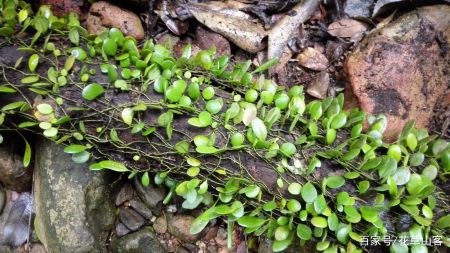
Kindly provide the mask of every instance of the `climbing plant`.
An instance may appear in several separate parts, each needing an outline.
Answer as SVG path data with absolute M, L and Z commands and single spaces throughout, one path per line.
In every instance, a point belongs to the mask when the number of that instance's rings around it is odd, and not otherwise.
M 439 238 L 447 248 L 450 222 L 448 196 L 438 185 L 445 182 L 450 171 L 450 151 L 448 142 L 428 133 L 425 129 L 416 129 L 413 121 L 407 124 L 395 142 L 386 144 L 382 138 L 388 121 L 383 115 L 367 116 L 357 109 L 345 112 L 343 94 L 322 100 L 306 101 L 301 85 L 286 88 L 266 78 L 262 73 L 278 62 L 273 59 L 253 70 L 250 61 L 232 64 L 228 56 L 215 57 L 215 48 L 193 54 L 191 45 L 186 45 L 180 54 L 176 56 L 170 45 L 156 45 L 150 40 L 139 43 L 114 28 L 92 36 L 81 26 L 75 13 L 63 18 L 55 17 L 48 6 L 41 6 L 35 15 L 26 1 L 0 0 L 0 51 L 13 53 L 14 64 L 7 64 L 6 53 L 1 63 L 0 98 L 14 98 L 1 108 L 0 125 L 2 131 L 13 131 L 23 137 L 26 132 L 42 135 L 62 145 L 75 163 L 90 163 L 90 170 L 110 170 L 126 174 L 130 178 L 138 177 L 144 186 L 151 184 L 164 185 L 170 189 L 163 203 L 169 205 L 174 195 L 181 196 L 184 209 L 203 208 L 204 212 L 195 219 L 190 232 L 199 233 L 215 218 L 224 218 L 228 227 L 228 247 L 232 247 L 232 231 L 236 224 L 242 227 L 245 234 L 273 238 L 273 250 L 279 253 L 295 242 L 304 245 L 312 241 L 319 252 L 360 252 L 367 249 L 364 244 L 368 236 L 404 236 L 421 241 L 409 246 L 398 241 L 391 243 L 390 252 L 427 252 L 427 240 Z M 413 223 L 405 229 L 398 229 L 392 222 L 406 215 Z M 25 149 L 23 164 L 28 167 L 32 158 L 30 145 L 24 137 Z M 367 131 L 362 130 L 367 122 Z

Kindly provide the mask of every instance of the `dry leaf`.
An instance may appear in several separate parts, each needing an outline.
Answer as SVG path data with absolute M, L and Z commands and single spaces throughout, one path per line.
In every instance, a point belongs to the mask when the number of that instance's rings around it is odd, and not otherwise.
M 325 71 L 324 71 L 309 85 L 306 91 L 308 94 L 312 96 L 317 98 L 322 99 L 326 98 L 328 89 L 329 87 L 330 79 L 329 74 Z
M 298 64 L 304 67 L 314 70 L 321 71 L 327 69 L 328 65 L 328 60 L 324 55 L 314 48 L 310 47 L 308 47 L 301 53 L 297 56 Z
M 197 3 L 187 4 L 186 6 L 190 12 L 198 21 L 214 31 L 223 35 L 239 47 L 251 53 L 255 53 L 261 50 L 265 47 L 263 40 L 267 35 L 267 33 L 260 22 L 254 19 L 249 15 L 239 10 L 232 8 L 224 2 L 214 1 L 203 3 Z
M 328 33 L 333 36 L 340 37 L 345 37 L 349 38 L 353 37 L 358 34 L 362 33 L 367 30 L 368 26 L 366 24 L 356 20 L 350 19 L 342 19 L 332 23 L 328 26 Z
M 299 29 L 300 25 L 307 20 L 313 13 L 317 9 L 319 1 L 315 0 L 305 0 L 293 7 L 292 12 L 296 14 L 292 16 L 286 14 L 270 31 L 268 41 L 268 59 L 279 58 L 287 44 L 292 35 L 296 33 L 294 32 Z

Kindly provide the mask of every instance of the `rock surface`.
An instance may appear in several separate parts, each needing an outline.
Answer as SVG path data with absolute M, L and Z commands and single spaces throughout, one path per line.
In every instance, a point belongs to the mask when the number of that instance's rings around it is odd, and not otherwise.
M 449 92 L 448 84 L 450 83 L 450 55 L 449 51 L 450 35 L 450 6 L 444 5 L 434 5 L 436 6 L 423 7 L 402 16 L 390 24 L 380 29 L 371 32 L 348 58 L 345 64 L 345 68 L 348 75 L 350 88 L 346 89 L 347 100 L 351 102 L 352 92 L 356 97 L 362 110 L 370 114 L 377 114 L 384 113 L 388 118 L 388 127 L 385 134 L 387 140 L 393 140 L 400 132 L 407 121 L 415 119 L 417 128 L 430 126 L 433 116 L 433 109 L 445 94 Z
M 159 242 L 154 231 L 151 227 L 147 227 L 137 232 L 124 236 L 119 239 L 115 240 L 112 244 L 112 253 L 127 253 L 131 252 L 136 253 L 150 253 L 148 252 L 157 253 L 163 253 L 165 252 L 163 248 Z
M 120 219 L 121 221 L 129 230 L 134 231 L 138 230 L 140 227 L 144 225 L 145 221 L 143 217 L 140 214 L 133 210 L 129 208 L 121 208 L 120 211 Z
M 90 8 L 87 20 L 87 28 L 89 33 L 98 33 L 102 32 L 106 28 L 114 27 L 120 29 L 124 34 L 132 36 L 138 40 L 142 40 L 144 37 L 144 30 L 141 22 L 138 16 L 130 11 L 122 9 L 116 6 L 104 1 L 100 1 L 94 3 Z
M 216 49 L 216 57 L 223 55 L 230 55 L 231 51 L 230 44 L 226 38 L 219 34 L 205 29 L 200 26 L 198 26 L 196 30 L 196 37 L 195 43 L 203 50 L 210 50 L 213 45 Z
M 114 207 L 110 195 L 110 185 L 103 172 L 93 172 L 89 170 L 87 164 L 76 164 L 72 162 L 70 156 L 63 152 L 63 146 L 57 146 L 46 139 L 37 144 L 36 154 L 35 181 L 34 187 L 35 191 L 36 222 L 41 240 L 48 252 L 55 253 L 65 252 L 80 253 L 88 253 L 106 252 L 105 244 L 108 232 L 112 227 L 114 222 Z
M 2 187 L 0 185 L 0 214 L 1 216 L 6 200 L 6 194 Z
M 15 248 L 21 245 L 26 242 L 29 237 L 30 233 L 30 228 L 29 228 L 31 217 L 34 214 L 32 197 L 29 192 L 24 192 L 15 200 L 12 206 L 9 211 L 4 213 L 8 215 L 4 224 L 0 228 L 0 244 L 4 245 L 8 245 Z
M 53 13 L 58 16 L 61 16 L 68 13 L 73 12 L 77 13 L 79 15 L 81 14 L 81 10 L 80 7 L 84 5 L 84 0 L 40 0 L 40 5 L 44 5 L 45 4 L 50 5 Z
M 147 187 L 143 186 L 139 180 L 135 176 L 134 185 L 135 189 L 139 197 L 147 206 L 151 211 L 157 215 L 161 212 L 162 204 L 162 202 L 166 195 L 166 189 L 163 187 L 156 187 L 152 184 L 148 185 Z
M 200 233 L 193 235 L 190 233 L 190 229 L 192 225 L 192 223 L 195 218 L 191 216 L 187 215 L 176 215 L 172 217 L 168 217 L 168 232 L 170 233 L 181 240 L 188 242 L 194 243 L 196 241 L 201 237 L 201 233 Z
M 0 183 L 4 185 L 6 189 L 15 191 L 20 192 L 28 191 L 30 189 L 32 178 L 32 172 L 31 168 L 24 168 L 21 156 L 10 149 L 5 147 L 0 147 Z

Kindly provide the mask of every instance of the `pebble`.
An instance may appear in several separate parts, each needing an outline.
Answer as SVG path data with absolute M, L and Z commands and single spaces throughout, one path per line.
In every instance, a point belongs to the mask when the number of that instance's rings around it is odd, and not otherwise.
M 196 242 L 201 237 L 202 233 L 200 233 L 193 235 L 190 233 L 190 229 L 195 218 L 191 216 L 187 215 L 176 215 L 172 217 L 168 217 L 168 232 L 177 237 L 181 240 L 188 242 Z
M 156 233 L 161 234 L 163 234 L 167 232 L 167 221 L 165 215 L 160 215 L 154 222 L 153 227 Z
M 132 231 L 136 231 L 137 230 L 144 225 L 145 221 L 145 220 L 140 214 L 133 210 L 129 208 L 121 208 L 120 211 L 120 220 L 123 222 L 126 227 Z
M 133 181 L 136 192 L 139 197 L 154 214 L 159 215 L 161 212 L 162 206 L 162 202 L 166 195 L 166 189 L 163 187 L 156 187 L 152 184 L 151 184 L 147 186 L 146 187 L 141 184 L 140 180 L 138 180 L 136 176 L 134 181 Z
M 119 222 L 116 227 L 116 233 L 118 237 L 120 237 L 127 234 L 131 232 L 123 223 Z
M 132 184 L 125 184 L 121 189 L 117 195 L 115 202 L 115 205 L 118 206 L 122 205 L 123 203 L 132 199 L 135 195 L 135 193 L 131 185 Z
M 134 200 L 132 200 L 128 203 L 130 207 L 131 207 L 137 212 L 141 215 L 148 220 L 151 220 L 153 216 L 151 211 L 145 204 L 140 201 Z

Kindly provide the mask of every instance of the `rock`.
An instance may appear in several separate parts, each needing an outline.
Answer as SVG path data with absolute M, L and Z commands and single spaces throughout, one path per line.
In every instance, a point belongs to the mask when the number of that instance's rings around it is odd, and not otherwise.
M 308 94 L 312 96 L 317 98 L 322 99 L 326 98 L 328 89 L 329 88 L 330 80 L 329 74 L 325 71 L 322 71 L 319 76 L 310 83 L 306 91 Z
M 310 47 L 308 47 L 301 53 L 297 56 L 298 64 L 302 66 L 313 70 L 322 71 L 328 68 L 328 59 L 320 52 L 314 48 Z
M 23 192 L 19 197 L 13 204 L 11 208 L 8 213 L 8 217 L 0 232 L 1 235 L 0 240 L 1 244 L 10 246 L 15 248 L 21 245 L 26 242 L 30 235 L 29 222 L 34 212 L 33 207 L 33 202 L 31 194 L 27 192 Z
M 0 148 L 0 182 L 7 189 L 19 192 L 23 192 L 27 191 L 31 189 L 32 175 L 32 170 L 29 168 L 25 168 L 22 163 L 22 156 L 17 153 L 13 150 L 4 146 Z
M 81 14 L 81 10 L 80 7 L 84 5 L 84 0 L 40 0 L 40 5 L 50 5 L 53 13 L 54 14 L 58 16 L 62 16 L 71 12 L 77 13 L 79 15 Z
M 352 102 L 352 92 L 356 97 L 361 108 L 369 114 L 377 114 L 384 113 L 388 119 L 388 124 L 385 136 L 388 141 L 396 138 L 408 120 L 416 120 L 416 128 L 428 127 L 433 117 L 433 107 L 437 106 L 440 97 L 449 92 L 450 77 L 448 73 L 450 65 L 450 57 L 448 46 L 450 42 L 450 6 L 444 5 L 434 5 L 436 6 L 423 7 L 399 17 L 396 21 L 370 33 L 348 57 L 344 67 L 348 75 L 349 86 L 346 90 L 346 95 Z
M 127 234 L 131 232 L 123 223 L 119 222 L 116 227 L 116 234 L 119 238 L 120 237 Z
M 213 45 L 216 49 L 216 57 L 223 55 L 230 55 L 231 51 L 230 44 L 226 38 L 219 34 L 205 29 L 200 26 L 198 26 L 196 30 L 196 38 L 195 43 L 203 50 L 210 50 Z
M 157 187 L 152 184 L 150 184 L 146 187 L 142 185 L 140 181 L 135 176 L 134 185 L 135 189 L 139 197 L 147 206 L 151 211 L 157 215 L 161 212 L 162 204 L 162 202 L 166 195 L 166 189 L 163 187 Z
M 5 204 L 6 200 L 6 194 L 3 190 L 1 186 L 0 187 L 0 215 L 2 214 L 3 208 Z
M 112 253 L 127 253 L 131 252 L 136 253 L 146 253 L 150 252 L 155 253 L 163 253 L 165 252 L 163 248 L 158 240 L 154 231 L 151 227 L 147 227 L 137 232 L 130 234 L 124 236 L 116 240 L 112 244 Z
M 141 22 L 138 16 L 130 11 L 122 9 L 116 6 L 104 1 L 94 2 L 91 7 L 87 19 L 87 28 L 89 33 L 93 33 L 97 34 L 101 32 L 105 29 L 111 27 L 115 27 L 121 30 L 125 34 L 133 37 L 141 41 L 144 37 L 144 30 Z
M 189 251 L 184 248 L 180 246 L 181 247 L 178 247 L 175 251 L 175 253 L 189 253 Z
M 143 203 L 141 201 L 133 200 L 132 200 L 128 203 L 130 207 L 131 207 L 138 213 L 146 219 L 149 220 L 153 217 L 151 210 Z
M 131 185 L 131 184 L 126 183 L 121 189 L 117 195 L 115 201 L 115 205 L 118 206 L 122 205 L 124 202 L 129 201 L 135 197 L 135 193 Z
M 344 7 L 344 12 L 350 17 L 363 17 L 370 18 L 371 14 L 371 9 L 374 5 L 374 1 L 372 0 L 346 0 Z
M 0 252 L 3 253 L 13 253 L 13 252 L 9 246 L 0 245 Z
M 33 243 L 30 253 L 47 253 L 47 251 L 46 251 L 44 246 L 43 245 L 39 243 L 35 243 L 34 245 Z
M 190 229 L 193 221 L 195 218 L 191 216 L 187 215 L 176 215 L 172 217 L 168 217 L 168 232 L 170 233 L 181 240 L 188 242 L 194 243 L 196 241 L 201 237 L 201 233 L 200 233 L 193 235 L 190 233 Z
M 256 252 L 261 253 L 273 253 L 272 248 L 272 240 L 265 238 L 261 238 L 260 243 L 259 241 L 258 251 Z
M 115 215 L 113 202 L 111 196 L 110 182 L 106 179 L 106 172 L 94 172 L 88 169 L 88 164 L 76 164 L 72 162 L 70 156 L 63 152 L 63 146 L 58 146 L 47 140 L 42 140 L 37 144 L 36 153 L 35 182 L 34 181 L 36 214 L 35 223 L 41 240 L 48 252 L 55 253 L 65 252 L 80 253 L 88 253 L 106 252 L 105 244 L 109 231 L 113 227 Z
M 153 225 L 153 227 L 156 233 L 161 234 L 163 234 L 167 232 L 167 220 L 165 215 L 160 215 L 155 221 Z
M 144 225 L 145 221 L 143 217 L 140 214 L 133 210 L 128 208 L 121 208 L 120 210 L 120 214 L 119 216 L 121 221 L 126 227 L 132 231 L 136 231 L 137 230 L 142 226 Z

